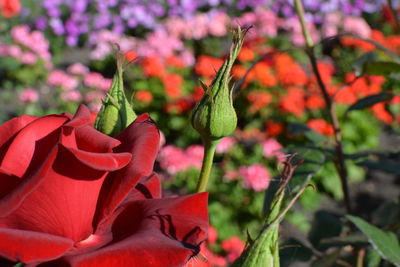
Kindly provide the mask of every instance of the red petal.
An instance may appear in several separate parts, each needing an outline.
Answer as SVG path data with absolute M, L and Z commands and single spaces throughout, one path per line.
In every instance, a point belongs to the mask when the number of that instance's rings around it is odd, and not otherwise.
M 126 266 L 151 266 L 155 267 L 174 266 L 181 266 L 188 261 L 190 257 L 198 252 L 200 243 L 205 240 L 208 225 L 207 206 L 207 193 L 176 198 L 158 199 L 153 199 L 134 201 L 125 206 L 111 226 L 111 230 L 113 235 L 113 242 L 96 251 L 75 256 L 68 257 L 67 260 L 74 266 L 82 267 L 91 266 L 101 267 Z
M 131 153 L 100 153 L 88 152 L 81 150 L 72 148 L 68 148 L 61 145 L 60 146 L 64 149 L 68 151 L 78 160 L 82 163 L 91 168 L 95 170 L 106 171 L 114 171 L 122 168 L 130 162 L 131 158 Z M 90 177 L 87 178 L 90 179 Z
M 85 125 L 90 125 L 91 117 L 90 110 L 84 105 L 80 105 L 78 108 L 78 109 L 73 117 L 66 125 L 74 128 Z
M 32 181 L 39 180 L 42 182 L 33 190 L 27 195 L 14 193 L 8 198 L 13 198 L 14 202 L 22 202 L 13 212 L 3 219 L 0 219 L 0 224 L 10 228 L 16 228 L 24 230 L 29 230 L 67 237 L 77 242 L 86 239 L 92 232 L 93 215 L 96 209 L 99 192 L 107 172 L 93 169 L 83 164 L 78 160 L 68 151 L 64 149 L 60 149 L 54 162 L 50 160 L 46 163 L 50 165 L 47 172 L 39 173 L 40 177 L 36 177 L 26 186 L 35 187 Z M 25 197 L 23 201 L 19 200 L 21 196 Z
M 65 238 L 42 233 L 12 229 L 0 228 L 0 256 L 12 261 L 19 261 L 24 263 L 41 262 L 55 259 L 61 256 L 72 247 L 73 243 L 72 240 Z
M 15 134 L 21 129 L 36 119 L 37 119 L 37 117 L 25 115 L 16 118 L 14 118 L 6 122 L 2 125 L 0 127 L 0 146 L 1 146 L 5 143 Z
M 46 137 L 56 130 L 69 119 L 59 115 L 50 115 L 35 120 L 26 126 L 17 133 L 11 142 L 2 160 L 0 167 L 9 173 L 21 178 L 24 175 L 30 164 L 33 156 L 35 152 L 36 142 Z M 47 144 L 51 146 L 55 144 Z
M 132 159 L 128 166 L 117 172 L 112 173 L 107 180 L 101 195 L 102 202 L 100 218 L 104 217 L 113 212 L 123 200 L 127 197 L 130 192 L 142 178 L 145 178 L 152 174 L 154 162 L 158 151 L 159 141 L 159 132 L 156 126 L 149 116 L 145 114 L 139 117 L 116 138 L 121 141 L 121 145 L 114 149 L 115 152 L 132 152 Z

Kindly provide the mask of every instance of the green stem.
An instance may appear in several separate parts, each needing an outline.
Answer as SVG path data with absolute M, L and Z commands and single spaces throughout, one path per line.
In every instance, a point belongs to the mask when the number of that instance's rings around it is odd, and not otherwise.
M 318 68 L 317 61 L 314 50 L 314 45 L 307 27 L 305 21 L 303 5 L 301 0 L 295 0 L 295 7 L 302 27 L 303 35 L 306 41 L 306 51 L 310 61 L 311 65 L 327 107 L 327 110 L 329 117 L 334 129 L 335 147 L 336 157 L 335 162 L 335 166 L 339 175 L 341 181 L 341 185 L 344 197 L 344 202 L 347 214 L 352 214 L 352 209 L 351 205 L 347 174 L 347 169 L 345 163 L 345 159 L 343 151 L 342 136 L 338 118 L 336 113 L 335 106 L 322 79 L 320 72 Z
M 204 149 L 204 155 L 202 163 L 202 166 L 197 186 L 196 191 L 197 192 L 205 192 L 211 171 L 212 167 L 213 160 L 216 148 L 218 141 L 212 141 L 203 139 Z
M 22 267 L 26 265 L 22 262 L 19 262 L 12 267 Z
M 302 4 L 301 0 L 295 0 L 295 7 L 297 14 L 298 15 L 302 30 L 306 43 L 307 47 L 309 47 L 309 48 L 314 46 L 313 41 L 307 27 L 305 20 L 303 4 Z

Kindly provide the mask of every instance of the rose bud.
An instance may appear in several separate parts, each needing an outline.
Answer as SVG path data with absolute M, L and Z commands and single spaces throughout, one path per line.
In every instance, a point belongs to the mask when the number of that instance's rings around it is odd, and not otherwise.
M 122 63 L 123 59 L 123 55 L 118 54 L 117 59 L 117 72 L 115 75 L 110 89 L 105 100 L 104 100 L 101 108 L 97 117 L 94 128 L 110 136 L 115 136 L 123 130 L 134 121 L 137 117 L 124 92 L 123 77 L 123 68 Z
M 202 87 L 206 92 L 196 105 L 192 112 L 191 119 L 192 126 L 197 130 L 204 140 L 218 140 L 233 133 L 237 125 L 237 118 L 235 110 L 233 106 L 232 91 L 232 87 L 229 87 L 230 75 L 233 64 L 243 44 L 244 36 L 248 29 L 242 30 L 239 26 L 235 31 L 232 45 L 229 54 L 224 63 L 217 73 L 210 86 L 208 86 L 201 82 Z

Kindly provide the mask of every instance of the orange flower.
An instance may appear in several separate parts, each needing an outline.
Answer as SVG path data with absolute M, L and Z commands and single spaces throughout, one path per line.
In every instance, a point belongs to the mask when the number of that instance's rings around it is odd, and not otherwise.
M 334 129 L 332 125 L 328 123 L 323 119 L 311 119 L 307 122 L 307 126 L 312 129 L 321 134 L 328 136 L 332 136 L 334 133 Z
M 393 118 L 391 114 L 386 110 L 385 105 L 384 103 L 378 103 L 374 105 L 371 108 L 376 118 L 377 118 L 387 124 L 390 124 L 393 120 Z
M 251 105 L 249 111 L 252 113 L 254 113 L 258 111 L 262 108 L 267 105 L 271 102 L 272 96 L 267 92 L 259 90 L 256 90 L 251 92 L 247 95 L 247 99 L 248 101 Z
M 271 137 L 277 136 L 278 135 L 283 132 L 283 128 L 282 124 L 278 123 L 271 119 L 268 119 L 265 124 L 266 134 Z
M 179 98 L 182 94 L 182 90 L 183 80 L 182 76 L 181 76 L 177 74 L 167 74 L 161 78 L 165 88 L 165 92 L 167 96 L 174 99 Z
M 305 104 L 307 108 L 313 110 L 313 109 L 317 109 L 325 107 L 325 103 L 326 104 L 322 96 L 315 94 L 311 94 L 313 95 L 308 96 Z
M 253 50 L 251 48 L 243 46 L 237 58 L 241 62 L 246 62 L 253 61 L 255 57 Z
M 240 80 L 245 74 L 247 70 L 248 69 L 244 66 L 240 65 L 234 65 L 232 69 L 232 75 L 236 80 Z M 247 76 L 245 81 L 244 86 L 247 86 L 248 83 L 252 82 L 255 78 L 254 72 L 252 71 L 250 71 Z
M 193 95 L 193 99 L 196 103 L 197 102 L 201 99 L 204 94 L 204 89 L 200 86 L 199 86 L 195 87 L 195 88 L 192 95 Z
M 291 113 L 298 117 L 302 115 L 304 113 L 305 107 L 305 103 L 304 99 L 305 95 L 304 90 L 301 89 L 296 87 L 289 87 L 287 91 L 287 95 L 281 98 L 279 104 L 281 109 L 286 112 Z
M 288 54 L 281 53 L 274 56 L 274 60 L 276 71 L 277 76 L 279 81 L 284 85 L 296 85 L 303 86 L 307 84 L 308 78 L 306 73 L 299 64 L 294 61 Z
M 163 65 L 159 59 L 155 57 L 147 57 L 142 61 L 142 65 L 144 73 L 149 76 L 152 77 L 161 77 L 165 74 L 165 70 Z
M 356 47 L 364 51 L 371 51 L 375 50 L 375 46 L 374 45 L 370 43 L 359 39 L 351 36 L 345 36 L 340 39 L 342 45 L 345 46 Z
M 135 94 L 135 98 L 139 101 L 146 103 L 148 103 L 152 101 L 153 100 L 153 96 L 151 92 L 144 90 L 138 90 Z
M 21 9 L 20 1 L 18 0 L 0 0 L 0 9 L 3 16 L 3 17 L 8 18 L 14 17 L 14 16 L 18 15 Z
M 270 67 L 264 62 L 258 62 L 260 63 L 256 64 L 254 68 L 251 72 L 253 72 L 255 77 L 261 84 L 262 85 L 266 87 L 271 87 L 276 85 L 277 83 L 277 81 L 274 75 L 271 74 Z
M 172 55 L 166 58 L 166 62 L 169 66 L 174 67 L 178 69 L 183 69 L 185 66 L 184 62 L 178 57 L 174 55 Z
M 125 58 L 128 62 L 135 61 L 133 60 L 137 59 L 138 56 L 135 52 L 130 50 L 131 51 L 127 51 L 125 54 Z
M 203 55 L 198 58 L 195 68 L 195 72 L 200 75 L 206 77 L 213 77 L 218 70 L 222 65 L 224 61 L 222 59 L 214 58 L 210 56 Z

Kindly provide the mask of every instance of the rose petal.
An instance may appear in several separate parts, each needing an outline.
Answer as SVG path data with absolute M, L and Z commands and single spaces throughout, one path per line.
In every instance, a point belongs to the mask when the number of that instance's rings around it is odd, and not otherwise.
M 13 190 L 8 192 L 8 194 L 4 196 L 0 199 L 0 222 L 2 217 L 6 217 L 21 205 L 21 204 L 30 193 L 38 187 L 39 187 L 47 175 L 57 155 L 58 151 L 57 147 L 55 145 L 53 148 L 37 169 L 28 176 L 22 179 L 18 186 Z M 5 179 L 12 178 L 10 177 Z
M 91 121 L 91 115 L 90 111 L 86 106 L 81 104 L 78 108 L 75 114 L 71 120 L 67 123 L 64 125 L 69 126 L 75 128 L 85 125 L 90 125 Z
M 35 120 L 27 125 L 16 134 L 9 146 L 3 157 L 0 167 L 6 171 L 18 177 L 23 177 L 31 162 L 34 154 L 37 141 L 46 137 L 56 130 L 69 119 L 60 115 L 49 115 Z M 47 144 L 50 146 L 53 144 Z
M 0 256 L 12 261 L 18 261 L 26 263 L 47 261 L 55 259 L 61 256 L 72 247 L 73 243 L 72 240 L 65 238 L 42 233 L 21 230 L 0 228 Z
M 99 214 L 100 219 L 112 213 L 121 202 L 127 197 L 130 192 L 142 178 L 148 177 L 153 171 L 153 167 L 159 144 L 159 131 L 154 123 L 147 114 L 140 116 L 127 128 L 119 135 L 116 137 L 121 141 L 121 145 L 114 149 L 115 152 L 128 152 L 132 153 L 132 160 L 127 166 L 119 171 L 113 173 L 108 177 L 101 193 L 101 199 Z
M 47 172 L 39 173 L 41 182 L 39 186 L 28 195 L 24 195 L 13 193 L 14 201 L 17 202 L 18 197 L 25 196 L 24 200 L 20 204 L 13 212 L 6 217 L 0 220 L 0 225 L 10 228 L 16 228 L 24 230 L 29 230 L 48 233 L 69 238 L 76 242 L 86 239 L 93 232 L 92 227 L 93 216 L 96 209 L 99 192 L 107 172 L 94 169 L 84 164 L 66 149 L 59 149 L 55 161 L 46 163 L 50 165 Z
M 65 259 L 73 266 L 81 267 L 90 266 L 102 267 L 117 266 L 143 266 L 143 262 L 148 266 L 158 267 L 169 266 L 181 266 L 188 261 L 190 257 L 198 252 L 200 243 L 204 241 L 206 237 L 206 230 L 208 225 L 207 204 L 207 193 L 202 193 L 194 195 L 176 198 L 158 199 L 150 199 L 135 201 L 131 202 L 125 206 L 111 225 L 111 229 L 113 236 L 113 242 L 103 247 L 96 251 L 79 255 L 68 257 Z
M 78 160 L 82 163 L 91 168 L 95 170 L 106 171 L 114 171 L 122 168 L 127 165 L 130 161 L 132 157 L 130 153 L 99 153 L 89 152 L 77 149 L 71 148 L 66 147 L 60 144 L 61 148 L 68 151 Z M 66 157 L 65 160 L 66 160 L 70 157 Z
M 2 125 L 0 127 L 0 146 L 3 146 L 11 137 L 28 124 L 37 119 L 37 117 L 26 115 L 22 115 L 22 116 L 9 120 Z

